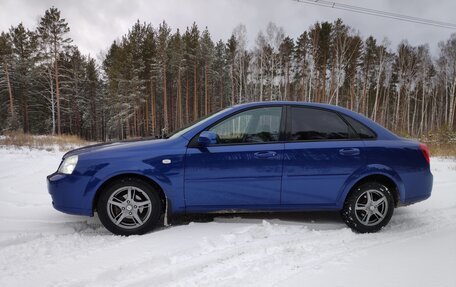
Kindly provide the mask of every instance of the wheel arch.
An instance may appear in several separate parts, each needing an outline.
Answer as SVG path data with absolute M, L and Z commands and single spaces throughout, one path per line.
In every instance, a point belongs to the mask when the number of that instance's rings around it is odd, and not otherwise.
M 399 206 L 401 202 L 401 195 L 403 195 L 404 186 L 402 182 L 399 177 L 395 178 L 395 176 L 386 173 L 380 172 L 371 172 L 373 173 L 366 174 L 360 177 L 355 180 L 351 181 L 351 184 L 347 185 L 344 191 L 343 195 L 340 199 L 338 204 L 341 209 L 346 200 L 349 194 L 357 187 L 367 182 L 376 182 L 380 183 L 384 185 L 391 191 L 394 201 L 395 207 Z
M 373 174 L 365 177 L 361 179 L 353 185 L 348 194 L 359 186 L 365 183 L 370 182 L 377 182 L 386 186 L 390 191 L 393 196 L 395 206 L 397 207 L 397 206 L 400 201 L 400 194 L 397 185 L 394 181 L 394 180 L 387 176 L 382 174 Z
M 98 199 L 100 195 L 107 186 L 112 183 L 123 178 L 133 178 L 142 180 L 153 186 L 159 195 L 162 206 L 162 210 L 165 211 L 168 203 L 169 205 L 169 200 L 164 191 L 162 187 L 154 180 L 149 177 L 140 174 L 134 173 L 122 173 L 113 176 L 105 180 L 98 188 L 95 193 L 92 204 L 92 209 L 94 212 L 97 208 Z

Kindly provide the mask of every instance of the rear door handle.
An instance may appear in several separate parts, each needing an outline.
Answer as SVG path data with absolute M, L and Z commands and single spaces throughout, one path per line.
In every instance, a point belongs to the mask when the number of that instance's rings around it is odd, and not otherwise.
M 350 148 L 346 149 L 341 149 L 339 150 L 339 154 L 345 156 L 353 156 L 358 155 L 360 154 L 360 150 L 357 148 Z
M 258 159 L 265 159 L 274 157 L 278 154 L 276 152 L 272 151 L 264 151 L 260 152 L 256 152 L 254 153 L 254 157 Z

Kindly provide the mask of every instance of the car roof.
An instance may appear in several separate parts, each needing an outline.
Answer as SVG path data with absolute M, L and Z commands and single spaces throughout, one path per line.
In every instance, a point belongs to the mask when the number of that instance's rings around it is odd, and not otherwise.
M 240 108 L 239 109 L 251 107 L 265 106 L 278 105 L 276 106 L 289 105 L 295 105 L 312 107 L 323 108 L 334 110 L 348 110 L 339 106 L 329 104 L 310 102 L 286 101 L 263 101 L 261 102 L 252 102 L 234 105 L 233 108 L 236 109 Z

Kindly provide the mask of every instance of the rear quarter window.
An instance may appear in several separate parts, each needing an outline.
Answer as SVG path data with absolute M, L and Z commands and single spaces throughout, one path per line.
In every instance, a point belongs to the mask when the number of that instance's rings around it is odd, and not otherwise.
M 369 128 L 363 124 L 356 120 L 348 116 L 344 115 L 342 115 L 342 116 L 350 125 L 355 131 L 359 138 L 366 139 L 374 139 L 376 138 L 376 134 Z

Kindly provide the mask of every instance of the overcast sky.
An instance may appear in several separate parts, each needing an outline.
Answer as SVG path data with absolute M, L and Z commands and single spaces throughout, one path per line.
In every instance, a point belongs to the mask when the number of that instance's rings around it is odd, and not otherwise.
M 150 22 L 155 28 L 164 20 L 174 29 L 184 29 L 195 21 L 202 29 L 207 25 L 214 41 L 229 38 L 235 26 L 241 23 L 246 25 L 249 46 L 253 45 L 256 34 L 270 22 L 282 27 L 288 35 L 295 38 L 316 21 L 332 21 L 339 18 L 360 32 L 363 37 L 372 35 L 380 40 L 386 37 L 390 39 L 393 49 L 402 39 L 406 39 L 413 45 L 429 43 L 432 53 L 437 56 L 437 43 L 448 38 L 455 30 L 433 27 L 364 15 L 333 9 L 298 3 L 291 0 L 163 0 L 131 0 L 127 1 L 115 0 L 98 1 L 78 0 L 36 0 L 0 0 L 0 30 L 4 31 L 21 22 L 30 29 L 34 29 L 45 10 L 52 6 L 59 8 L 71 29 L 70 36 L 83 53 L 89 53 L 95 57 L 103 50 L 107 49 L 113 40 L 126 33 L 136 20 Z M 452 0 L 376 0 L 337 0 L 337 2 L 424 18 L 452 23 L 456 22 L 456 1 Z

